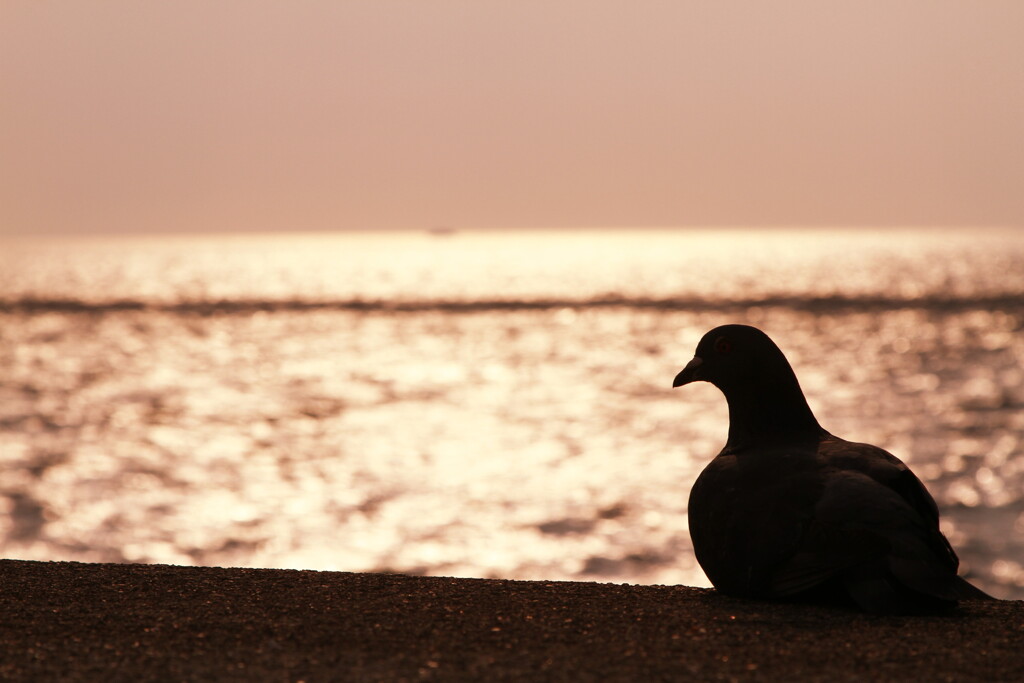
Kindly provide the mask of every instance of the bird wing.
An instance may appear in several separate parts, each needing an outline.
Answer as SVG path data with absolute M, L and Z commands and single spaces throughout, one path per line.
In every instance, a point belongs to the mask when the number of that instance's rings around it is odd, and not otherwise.
M 821 494 L 806 524 L 802 538 L 794 553 L 773 572 L 770 587 L 771 593 L 780 597 L 799 593 L 835 577 L 862 574 L 869 576 L 889 574 L 887 568 L 894 553 L 912 564 L 920 562 L 924 568 L 908 568 L 908 573 L 931 577 L 929 567 L 935 563 L 933 555 L 919 539 L 929 534 L 927 525 L 899 494 L 860 472 L 832 470 L 826 473 Z M 950 571 L 943 566 L 935 578 L 948 581 Z
M 815 504 L 798 548 L 772 575 L 770 591 L 780 597 L 801 592 L 833 578 L 839 578 L 851 596 L 869 611 L 885 611 L 888 602 L 899 598 L 908 589 L 947 602 L 966 596 L 956 576 L 958 559 L 939 529 L 937 507 L 921 483 L 903 463 L 883 450 L 869 445 L 844 442 L 831 437 L 823 441 L 819 452 L 825 465 L 820 496 Z
M 939 513 L 935 501 L 921 482 L 901 460 L 881 448 L 867 444 L 850 442 L 830 436 L 819 445 L 819 452 L 831 467 L 843 472 L 859 472 L 898 495 L 920 518 L 929 547 L 938 559 L 955 573 L 959 565 L 959 560 L 955 552 L 939 529 Z

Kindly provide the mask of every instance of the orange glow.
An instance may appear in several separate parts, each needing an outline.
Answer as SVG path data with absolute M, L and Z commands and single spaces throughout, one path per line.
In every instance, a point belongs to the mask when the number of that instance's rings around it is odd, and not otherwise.
M 1020 292 L 1024 290 L 1024 238 L 1017 232 L 719 231 L 460 233 L 442 239 L 422 233 L 265 236 L 0 240 L 0 463 L 6 472 L 0 498 L 0 550 L 9 558 L 401 571 L 470 576 L 707 584 L 690 549 L 686 512 L 688 487 L 725 440 L 727 416 L 723 396 L 708 384 L 673 393 L 669 384 L 704 331 L 726 320 L 752 323 L 772 332 L 796 368 L 815 414 L 836 435 L 884 445 L 915 468 L 943 508 L 944 529 L 985 587 L 1005 596 L 1021 595 L 1022 390 Z

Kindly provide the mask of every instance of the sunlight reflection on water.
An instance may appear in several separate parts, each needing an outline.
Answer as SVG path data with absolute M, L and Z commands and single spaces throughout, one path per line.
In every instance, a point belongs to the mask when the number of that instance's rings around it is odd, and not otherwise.
M 0 497 L 0 535 L 6 557 L 417 572 L 469 576 L 707 584 L 693 558 L 687 530 L 686 500 L 691 482 L 725 440 L 725 400 L 708 384 L 673 392 L 668 386 L 704 331 L 727 320 L 758 324 L 785 349 L 822 424 L 839 436 L 880 444 L 910 463 L 943 508 L 944 527 L 978 584 L 1001 595 L 1024 597 L 1024 396 L 1022 311 L 898 309 L 807 311 L 778 306 L 731 308 L 727 313 L 628 307 L 409 312 L 326 310 L 197 315 L 164 310 L 0 311 L 0 435 L 5 475 Z M 691 292 L 633 279 L 657 250 L 642 245 L 634 254 L 592 264 L 608 282 L 585 291 Z M 450 299 L 466 275 L 440 269 L 416 295 Z M 122 298 L 137 271 L 105 261 L 133 275 L 104 275 L 115 284 L 86 286 L 87 296 Z M 879 281 L 893 281 L 883 247 L 868 241 L 847 260 L 877 264 Z M 379 244 L 376 260 L 358 272 L 383 280 L 408 277 Z M 519 283 L 516 296 L 531 290 L 564 298 L 580 274 L 573 271 L 555 284 Z M 814 259 L 805 256 L 803 271 L 769 278 L 765 288 L 801 288 Z M 477 288 L 493 299 L 499 282 L 517 281 L 517 268 L 509 262 Z M 293 288 L 322 292 L 330 276 L 318 271 Z M 360 282 L 330 296 L 367 296 L 377 285 Z M 217 296 L 238 296 L 244 285 L 225 275 Z M 617 237 L 592 249 L 598 255 L 626 244 Z M 65 297 L 73 292 L 63 280 L 46 291 Z M 194 265 L 189 282 L 202 283 L 206 267 Z M 866 277 L 848 289 L 876 286 Z M 996 249 L 995 260 L 1021 253 Z M 506 253 L 522 258 L 513 239 Z M 760 261 L 752 271 L 773 272 Z

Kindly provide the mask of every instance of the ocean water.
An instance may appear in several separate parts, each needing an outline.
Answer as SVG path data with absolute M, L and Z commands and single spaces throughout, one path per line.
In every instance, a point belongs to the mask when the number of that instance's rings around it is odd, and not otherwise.
M 293 234 L 222 236 L 3 238 L 0 251 L 0 554 L 9 558 L 409 572 L 439 575 L 708 585 L 692 554 L 685 515 L 689 486 L 726 439 L 727 417 L 723 396 L 706 383 L 672 391 L 671 382 L 707 329 L 726 322 L 745 322 L 765 329 L 786 352 L 822 425 L 839 436 L 882 445 L 910 465 L 937 499 L 946 531 L 971 581 L 1001 597 L 1024 598 L 1024 230 L 849 230 L 668 230 Z

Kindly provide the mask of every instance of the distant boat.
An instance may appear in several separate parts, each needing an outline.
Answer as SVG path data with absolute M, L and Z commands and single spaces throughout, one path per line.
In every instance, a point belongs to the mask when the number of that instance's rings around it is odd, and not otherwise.
M 450 236 L 456 233 L 456 229 L 448 226 L 436 226 L 428 229 L 427 232 L 433 236 L 444 237 Z

